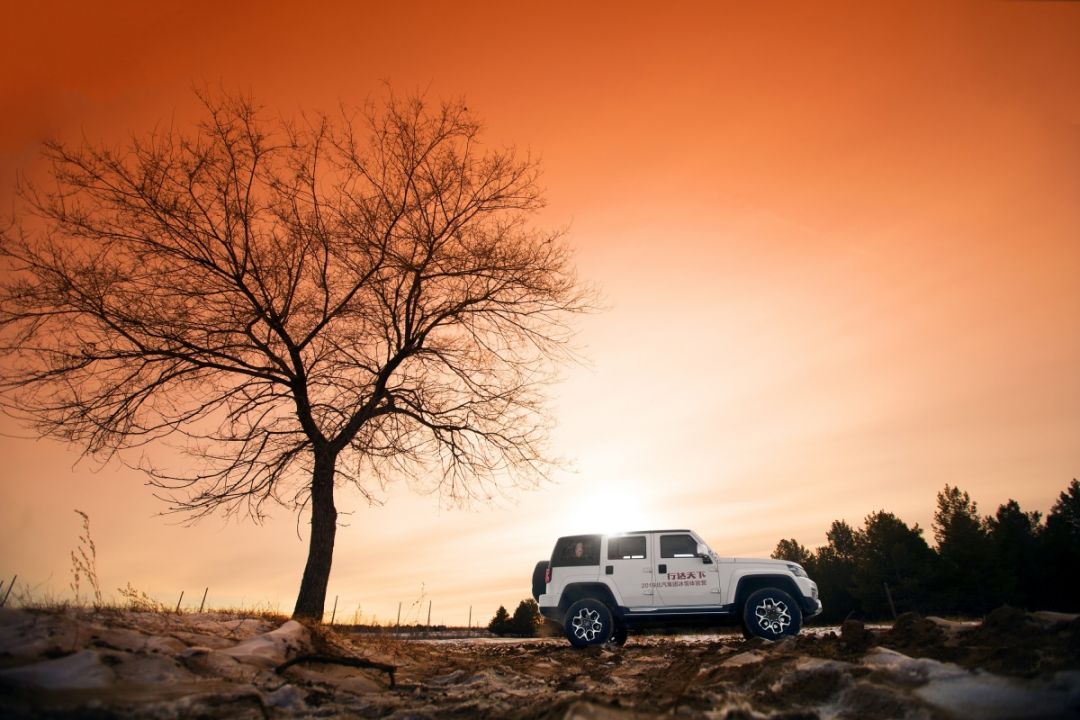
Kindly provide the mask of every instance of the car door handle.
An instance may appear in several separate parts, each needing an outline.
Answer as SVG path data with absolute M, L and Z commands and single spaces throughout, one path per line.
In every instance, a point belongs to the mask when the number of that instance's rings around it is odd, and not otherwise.
M 651 567 L 647 567 L 643 569 L 643 572 L 647 574 L 652 574 L 653 571 Z
M 661 573 L 665 573 L 667 572 L 667 568 L 666 564 L 660 564 L 658 567 L 658 572 Z

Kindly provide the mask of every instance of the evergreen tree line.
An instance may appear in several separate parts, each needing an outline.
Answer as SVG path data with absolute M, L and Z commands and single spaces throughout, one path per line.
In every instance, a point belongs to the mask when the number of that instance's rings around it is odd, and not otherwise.
M 526 599 L 521 601 L 511 617 L 504 606 L 500 606 L 487 627 L 494 634 L 501 636 L 509 635 L 521 637 L 535 637 L 542 622 L 542 617 L 535 601 L 531 599 Z
M 1080 585 L 1076 576 L 1080 565 L 1080 483 L 1075 478 L 1057 499 L 1044 520 L 1038 511 L 1026 511 L 1012 498 L 1000 506 L 994 514 L 982 517 L 968 493 L 948 485 L 939 493 L 933 520 L 934 548 L 925 541 L 922 528 L 909 526 L 892 513 L 881 510 L 866 516 L 863 527 L 857 530 L 841 519 L 833 522 L 827 534 L 827 544 L 812 552 L 793 539 L 780 540 L 772 557 L 799 562 L 817 583 L 824 608 L 821 619 L 833 623 L 849 617 L 870 620 L 891 618 L 894 612 L 916 611 L 921 613 L 978 616 L 1004 604 L 1031 610 L 1080 611 Z

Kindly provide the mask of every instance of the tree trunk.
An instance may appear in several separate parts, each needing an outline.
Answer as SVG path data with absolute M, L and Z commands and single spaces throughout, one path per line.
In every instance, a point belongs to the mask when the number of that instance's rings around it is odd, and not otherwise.
M 329 577 L 331 569 L 336 530 L 337 511 L 334 502 L 334 482 L 336 455 L 328 453 L 316 454 L 311 490 L 311 527 L 309 553 L 294 611 L 293 618 L 308 618 L 321 622 L 323 614 Z

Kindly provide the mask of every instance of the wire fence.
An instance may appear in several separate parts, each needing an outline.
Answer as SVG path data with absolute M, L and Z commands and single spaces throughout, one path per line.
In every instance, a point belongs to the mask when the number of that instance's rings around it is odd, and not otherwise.
M 420 597 L 411 602 L 399 601 L 395 616 L 382 621 L 377 615 L 364 616 L 360 602 L 350 614 L 342 603 L 340 595 L 336 595 L 322 619 L 323 623 L 343 631 L 359 634 L 385 634 L 408 638 L 422 638 L 426 637 L 453 638 L 489 637 L 488 621 L 474 612 L 474 606 L 470 605 L 461 624 L 432 623 L 434 601 L 422 591 Z M 119 605 L 142 611 L 170 612 L 176 614 L 213 612 L 250 613 L 264 613 L 270 615 L 285 615 L 270 606 L 238 607 L 215 607 L 206 603 L 212 599 L 209 586 L 205 586 L 202 592 L 188 597 L 199 597 L 198 604 L 183 604 L 187 590 L 181 590 L 175 602 L 155 600 L 147 594 L 128 589 Z M 8 581 L 0 580 L 0 607 L 4 607 L 12 596 L 18 577 L 17 573 Z M 23 584 L 23 588 L 14 595 L 16 605 L 34 606 L 39 602 L 32 597 L 32 589 Z M 60 601 L 44 601 L 39 604 L 52 606 L 83 605 L 77 597 L 74 602 Z M 111 606 L 110 602 L 93 606 Z

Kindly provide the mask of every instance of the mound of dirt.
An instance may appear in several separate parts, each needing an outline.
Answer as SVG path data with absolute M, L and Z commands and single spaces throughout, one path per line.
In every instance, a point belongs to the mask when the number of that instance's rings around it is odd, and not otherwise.
M 15 718 L 236 718 L 375 717 L 396 720 L 449 717 L 566 720 L 634 720 L 664 716 L 721 720 L 788 720 L 878 718 L 945 720 L 953 718 L 1054 718 L 1080 716 L 1080 654 L 1076 653 L 1078 619 L 1002 609 L 978 623 L 958 623 L 910 614 L 883 631 L 850 621 L 841 628 L 812 628 L 797 637 L 774 643 L 728 635 L 632 636 L 625 647 L 604 646 L 575 651 L 561 638 L 525 640 L 405 640 L 387 635 L 351 636 L 289 622 L 190 615 L 0 610 L 0 716 Z M 366 661 L 347 665 L 324 661 L 329 656 Z
M 876 643 L 913 657 L 934 659 L 954 663 L 969 669 L 980 669 L 1008 676 L 1033 678 L 1052 675 L 1060 671 L 1080 669 L 1080 617 L 1060 614 L 1029 613 L 1015 608 L 1005 606 L 992 611 L 979 623 L 960 623 L 909 613 L 900 616 L 891 629 L 876 638 Z

